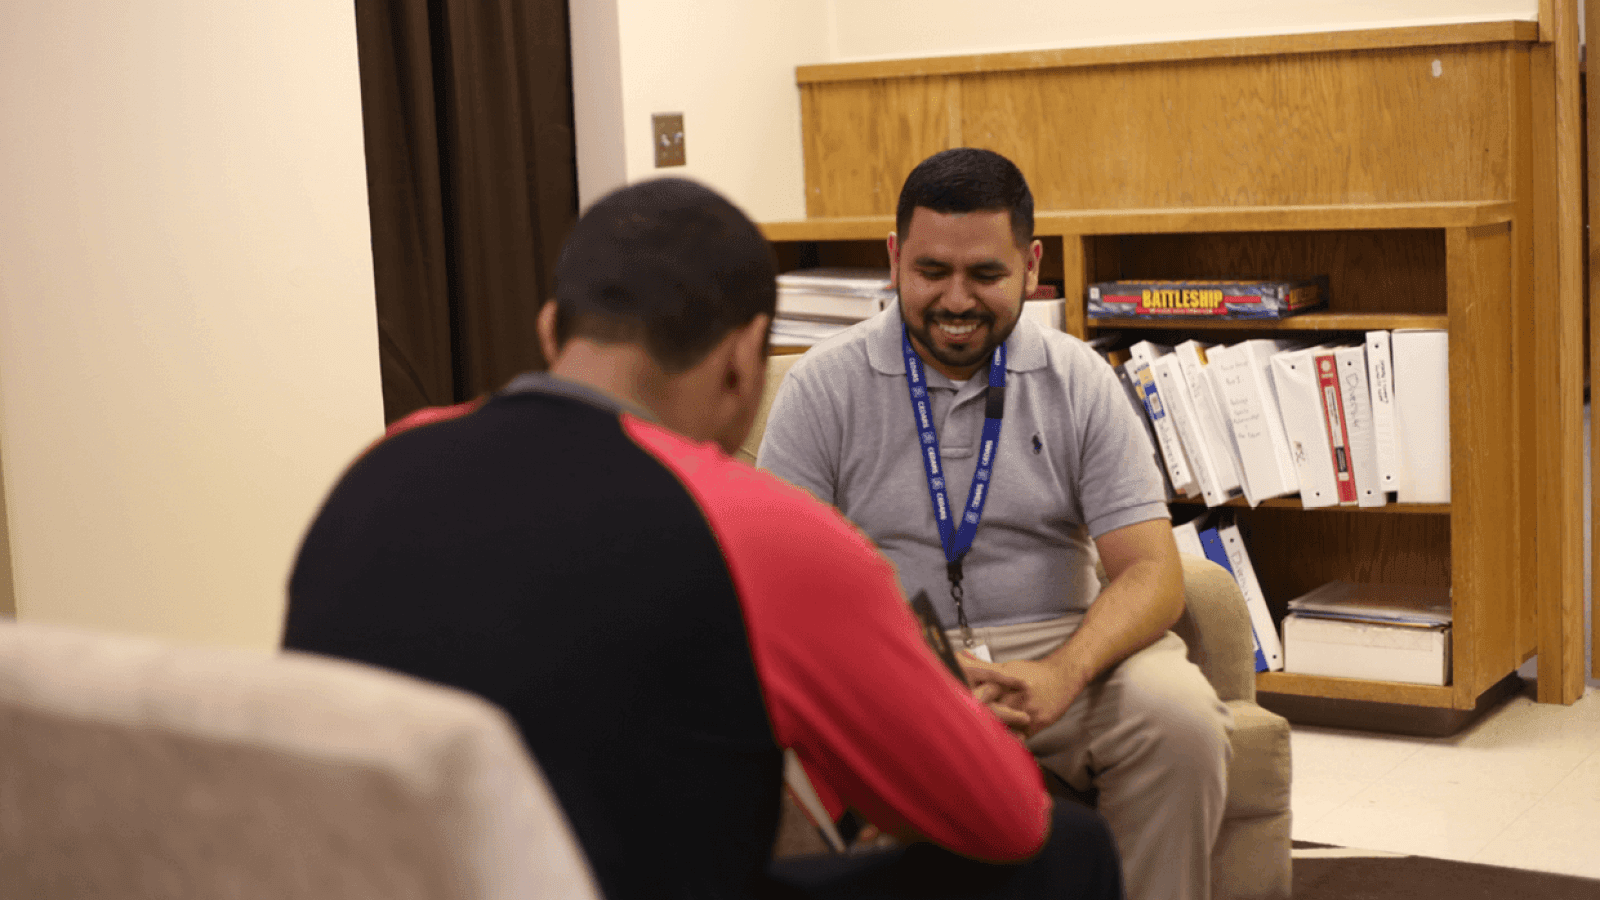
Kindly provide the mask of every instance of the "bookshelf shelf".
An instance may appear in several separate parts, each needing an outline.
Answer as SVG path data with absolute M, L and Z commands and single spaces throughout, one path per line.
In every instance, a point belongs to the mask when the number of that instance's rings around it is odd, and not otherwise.
M 1039 210 L 1035 216 L 1035 234 L 1039 238 L 1086 235 L 1161 234 L 1179 232 L 1246 232 L 1429 229 L 1484 226 L 1512 221 L 1515 206 L 1510 201 L 1205 207 L 1171 207 L 1140 209 Z M 883 240 L 896 226 L 892 215 L 868 215 L 813 218 L 765 223 L 761 227 L 767 239 L 777 242 L 802 241 Z
M 1310 513 L 1338 513 L 1363 515 L 1406 514 L 1448 516 L 1451 512 L 1451 504 L 1388 503 L 1381 507 L 1364 507 L 1344 505 L 1306 509 L 1298 497 L 1266 499 L 1259 504 L 1257 508 L 1278 509 L 1288 509 Z M 1206 505 L 1203 499 L 1181 497 L 1168 502 L 1170 506 L 1178 506 L 1197 509 Z M 1210 508 L 1247 509 L 1251 508 L 1243 497 L 1237 497 L 1224 504 Z
M 1257 674 L 1257 691 L 1293 696 L 1403 704 L 1428 707 L 1449 707 L 1453 705 L 1455 690 L 1453 686 L 1439 686 L 1306 675 L 1277 672 L 1262 672 Z
M 1443 330 L 1448 328 L 1448 315 L 1440 314 L 1343 313 L 1308 313 L 1277 320 L 1248 320 L 1198 317 L 1154 319 L 1148 318 L 1098 318 L 1086 320 L 1088 327 L 1100 330 L 1152 330 L 1173 331 L 1212 330 L 1278 332 L 1320 332 L 1410 329 L 1432 329 Z

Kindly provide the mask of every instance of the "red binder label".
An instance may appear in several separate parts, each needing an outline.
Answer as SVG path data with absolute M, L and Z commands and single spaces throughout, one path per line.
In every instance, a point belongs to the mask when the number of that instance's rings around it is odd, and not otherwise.
M 1346 427 L 1343 400 L 1337 372 L 1335 357 L 1332 353 L 1314 355 L 1320 397 L 1331 448 L 1339 502 L 1353 504 L 1357 502 L 1357 494 L 1350 461 L 1348 432 Z

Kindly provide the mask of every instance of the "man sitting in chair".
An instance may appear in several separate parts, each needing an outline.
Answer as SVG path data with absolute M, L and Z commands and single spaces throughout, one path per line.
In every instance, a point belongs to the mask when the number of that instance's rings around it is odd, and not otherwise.
M 791 370 L 773 401 L 757 464 L 838 508 L 889 556 L 908 595 L 926 589 L 952 632 L 978 696 L 1027 738 L 1039 761 L 1079 791 L 1094 790 L 1119 844 L 1132 897 L 1195 900 L 1209 896 L 1211 852 L 1224 814 L 1231 715 L 1170 629 L 1183 610 L 1182 576 L 1160 479 L 1145 436 L 1112 369 L 1084 342 L 1021 317 L 1022 303 L 1038 284 L 1042 245 L 1034 239 L 1032 194 L 1017 166 L 995 152 L 964 148 L 941 152 L 917 165 L 904 183 L 887 249 L 899 304 L 810 350 Z M 1095 570 L 1096 552 L 1110 580 L 1102 592 Z
M 920 637 L 888 563 L 838 514 L 800 491 L 725 455 L 744 439 L 762 394 L 769 326 L 776 299 L 773 253 L 751 222 L 725 199 L 691 182 L 666 178 L 625 188 L 599 201 L 577 224 L 558 264 L 556 299 L 540 310 L 537 328 L 551 371 L 521 375 L 485 402 L 425 413 L 368 450 L 336 485 L 306 535 L 291 581 L 285 646 L 364 661 L 478 693 L 507 710 L 552 784 L 607 898 L 790 896 L 783 884 L 805 896 L 1027 896 L 1120 897 L 1120 874 L 1109 833 L 1094 812 L 1052 805 L 1028 751 L 938 661 Z M 828 791 L 910 845 L 874 853 L 770 865 L 788 749 Z

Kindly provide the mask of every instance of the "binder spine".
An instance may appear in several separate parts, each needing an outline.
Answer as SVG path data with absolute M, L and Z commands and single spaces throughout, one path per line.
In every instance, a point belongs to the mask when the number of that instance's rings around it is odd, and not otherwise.
M 1153 365 L 1160 394 L 1165 400 L 1165 409 L 1175 428 L 1194 477 L 1207 504 L 1214 506 L 1224 504 L 1230 497 L 1220 489 L 1193 407 L 1188 402 L 1187 388 L 1184 384 L 1175 359 L 1163 356 Z
M 1219 490 L 1229 499 L 1241 493 L 1242 477 L 1230 425 L 1226 420 L 1207 382 L 1205 349 L 1197 342 L 1191 340 L 1177 346 L 1174 351 L 1178 364 L 1178 371 L 1198 423 L 1201 438 L 1206 444 Z
M 1282 644 L 1236 523 L 1230 521 L 1218 524 L 1217 531 L 1230 562 L 1233 573 L 1247 604 L 1255 637 L 1266 668 L 1257 671 L 1281 671 L 1283 667 Z
M 1319 397 L 1328 434 L 1339 504 L 1356 504 L 1357 496 L 1350 452 L 1350 442 L 1335 356 L 1329 352 L 1316 354 L 1314 358 Z
M 1161 453 L 1175 491 L 1187 495 L 1193 493 L 1197 486 L 1187 463 L 1177 434 L 1163 404 L 1149 363 L 1136 359 L 1129 362 L 1130 376 L 1134 381 L 1157 436 Z
M 1114 366 L 1119 382 L 1123 388 L 1135 415 L 1144 429 L 1148 438 L 1150 455 L 1163 482 L 1164 496 L 1170 501 L 1178 496 L 1172 484 L 1159 448 L 1159 440 L 1144 404 L 1142 390 L 1131 373 L 1134 365 L 1130 362 Z
M 1216 525 L 1199 530 L 1199 538 L 1204 556 L 1224 569 L 1238 581 L 1238 577 L 1220 536 Z M 1256 672 L 1269 671 L 1269 662 L 1252 618 L 1252 637 Z
M 1399 456 L 1395 416 L 1394 389 L 1390 331 L 1368 331 L 1366 337 L 1366 352 L 1368 372 L 1368 385 L 1372 408 L 1372 419 L 1380 489 L 1386 493 L 1399 491 Z
M 1380 507 L 1386 505 L 1387 495 L 1381 484 L 1378 469 L 1376 442 L 1372 418 L 1371 396 L 1368 386 L 1366 350 L 1364 345 L 1341 347 L 1335 354 L 1339 371 L 1341 396 L 1344 402 L 1345 422 L 1350 438 L 1350 456 L 1356 487 L 1358 505 L 1365 507 Z

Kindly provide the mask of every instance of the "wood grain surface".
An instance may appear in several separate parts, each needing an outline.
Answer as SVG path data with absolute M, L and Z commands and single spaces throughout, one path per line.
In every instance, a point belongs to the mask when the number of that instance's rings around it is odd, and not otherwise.
M 1341 52 L 812 84 L 802 87 L 808 217 L 890 214 L 898 187 L 915 162 L 950 145 L 953 81 L 958 78 L 962 141 L 1006 154 L 1029 176 L 1039 209 L 1115 209 L 1510 200 L 1507 148 L 1510 98 L 1504 60 L 1517 44 L 1473 44 L 1353 53 Z
M 1485 690 L 1523 662 L 1518 639 L 1518 548 L 1504 524 L 1516 520 L 1517 494 L 1505 488 L 1514 479 L 1518 433 L 1506 423 L 1515 420 L 1516 385 L 1512 351 L 1512 242 L 1510 225 L 1493 225 L 1470 229 L 1449 229 L 1446 236 L 1450 322 L 1449 353 L 1449 390 L 1452 520 L 1454 670 L 1458 705 L 1470 705 Z
M 1227 38 L 1079 48 L 1072 48 L 799 66 L 796 71 L 796 82 L 802 85 L 827 82 L 1114 65 L 1340 51 L 1351 51 L 1536 40 L 1540 36 L 1536 22 L 1502 21 Z
M 891 213 L 906 175 L 921 160 L 951 145 L 951 109 L 960 107 L 958 88 L 945 78 L 911 78 L 877 82 L 849 83 L 801 88 L 807 217 Z
M 1050 209 L 1035 207 L 1035 236 L 1058 236 L 1225 232 L 1430 229 L 1510 222 L 1519 207 L 1510 200 L 1255 206 L 1178 207 L 1114 209 Z M 771 241 L 882 240 L 895 226 L 892 211 L 879 214 L 816 217 L 761 223 L 763 234 Z
M 1257 691 L 1262 692 L 1344 700 L 1358 700 L 1426 707 L 1463 708 L 1456 703 L 1455 688 L 1404 683 L 1315 676 L 1280 672 L 1263 672 L 1257 674 Z
M 1544 170 L 1553 180 L 1535 187 L 1536 227 L 1549 228 L 1543 241 L 1536 231 L 1536 243 L 1553 245 L 1555 253 L 1554 280 L 1549 293 L 1536 289 L 1541 314 L 1534 316 L 1535 366 L 1542 384 L 1535 417 L 1549 428 L 1537 445 L 1540 575 L 1539 700 L 1571 704 L 1584 694 L 1582 558 L 1582 412 L 1581 335 L 1584 244 L 1582 231 L 1581 116 L 1578 98 L 1578 28 L 1576 0 L 1553 0 L 1551 42 L 1535 50 L 1535 60 L 1552 59 L 1536 66 L 1535 72 L 1552 71 L 1553 90 L 1542 96 L 1554 98 L 1553 168 Z
M 1591 223 L 1600 221 L 1600 88 L 1588 90 L 1586 98 L 1587 194 L 1587 220 Z M 1600 372 L 1600 316 L 1594 313 L 1595 298 L 1600 296 L 1600 265 L 1590 264 L 1585 304 L 1589 323 L 1588 373 Z M 1600 0 L 1585 0 L 1586 46 L 1600 40 Z M 1600 477 L 1594 477 L 1600 469 L 1600 456 L 1592 456 L 1590 469 L 1591 493 L 1589 498 L 1591 522 L 1600 518 Z M 1600 565 L 1593 565 L 1595 548 L 1591 545 L 1591 568 L 1590 597 L 1600 596 Z M 1589 259 L 1593 260 L 1600 252 L 1600 236 L 1591 229 L 1587 230 Z M 1591 616 L 1590 648 L 1600 647 L 1600 616 Z M 1591 414 L 1590 447 L 1600 446 L 1600 418 Z M 1591 653 L 1590 677 L 1600 679 L 1600 654 Z

